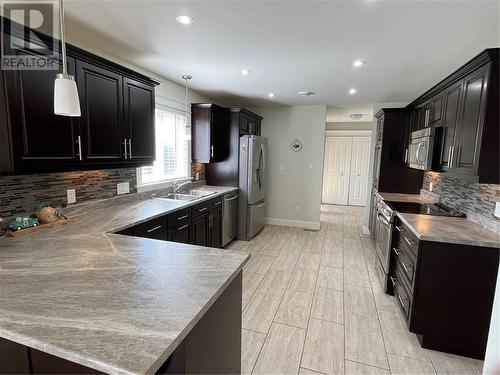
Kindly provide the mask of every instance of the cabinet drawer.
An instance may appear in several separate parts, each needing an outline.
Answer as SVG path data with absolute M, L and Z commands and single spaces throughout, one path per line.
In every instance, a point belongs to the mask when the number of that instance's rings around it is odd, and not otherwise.
M 180 210 L 168 215 L 168 228 L 175 228 L 190 221 L 192 216 L 191 212 L 191 208 L 188 208 Z
M 138 225 L 133 228 L 134 236 L 150 238 L 154 239 L 158 239 L 167 240 L 168 236 L 167 229 L 167 217 L 163 216 Z
M 400 221 L 395 227 L 398 232 L 399 236 L 398 247 L 401 247 L 401 244 L 411 250 L 416 257 L 418 254 L 419 241 L 415 235 L 411 231 L 407 226 Z
M 218 208 L 222 206 L 222 197 L 219 197 L 199 204 L 193 207 L 192 209 L 192 213 L 193 217 L 196 217 L 204 214 L 214 209 Z
M 396 268 L 395 276 L 391 277 L 391 282 L 394 288 L 394 294 L 396 298 L 398 304 L 402 311 L 406 321 L 408 322 L 409 319 L 412 300 L 412 296 L 408 291 L 406 285 L 402 282 L 401 278 L 403 277 Z
M 416 260 L 413 256 L 413 254 L 410 250 L 400 243 L 400 247 L 393 247 L 393 253 L 395 257 L 395 268 L 399 270 L 401 274 L 405 277 L 411 291 L 413 285 L 415 272 Z

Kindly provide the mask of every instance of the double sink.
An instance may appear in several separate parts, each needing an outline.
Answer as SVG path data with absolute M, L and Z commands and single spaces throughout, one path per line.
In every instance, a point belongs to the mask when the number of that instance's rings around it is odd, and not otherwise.
M 190 190 L 190 191 L 178 193 L 170 193 L 164 196 L 156 198 L 154 199 L 173 200 L 190 201 L 203 198 L 217 193 L 203 190 Z

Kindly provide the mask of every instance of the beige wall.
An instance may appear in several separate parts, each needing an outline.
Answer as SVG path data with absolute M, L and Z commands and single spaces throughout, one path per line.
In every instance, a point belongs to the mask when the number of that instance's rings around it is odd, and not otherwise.
M 248 109 L 264 117 L 262 125 L 262 135 L 268 138 L 267 187 L 267 217 L 268 223 L 280 225 L 296 226 L 311 229 L 319 229 L 323 165 L 326 110 L 326 105 L 302 105 L 300 106 L 261 107 Z M 296 139 L 300 140 L 304 146 L 300 152 L 291 151 L 291 143 Z
M 326 125 L 326 130 L 371 130 L 372 128 L 372 122 L 327 122 Z

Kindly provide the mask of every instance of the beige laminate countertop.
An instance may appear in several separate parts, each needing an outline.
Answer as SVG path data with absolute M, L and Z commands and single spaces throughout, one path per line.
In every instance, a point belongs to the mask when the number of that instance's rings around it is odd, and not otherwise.
M 396 214 L 420 240 L 438 242 L 487 247 L 500 248 L 500 235 L 486 229 L 481 226 L 463 218 L 401 213 Z
M 115 231 L 236 190 L 238 188 L 222 188 L 205 186 L 204 190 L 217 191 L 215 195 L 189 202 L 145 198 L 147 194 L 138 194 L 82 205 L 68 210 L 69 224 L 23 237 L 12 238 L 0 237 L 0 337 L 25 345 L 105 373 L 122 374 L 154 373 L 175 349 L 240 271 L 250 255 L 246 253 L 119 235 Z
M 427 203 L 433 203 L 438 200 L 431 198 L 427 196 L 416 194 L 393 193 L 382 192 L 377 193 L 382 199 L 387 201 L 404 202 Z

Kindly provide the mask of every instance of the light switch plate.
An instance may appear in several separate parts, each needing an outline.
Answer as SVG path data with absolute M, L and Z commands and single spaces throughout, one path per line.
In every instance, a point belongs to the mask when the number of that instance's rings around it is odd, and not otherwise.
M 495 217 L 500 218 L 500 202 L 496 202 L 495 207 L 495 214 L 494 212 Z
M 74 189 L 70 189 L 68 190 L 67 191 L 67 203 L 70 204 L 76 203 L 76 190 Z
M 117 193 L 118 195 L 127 194 L 130 192 L 129 182 L 126 182 L 122 183 L 118 183 L 117 186 Z

